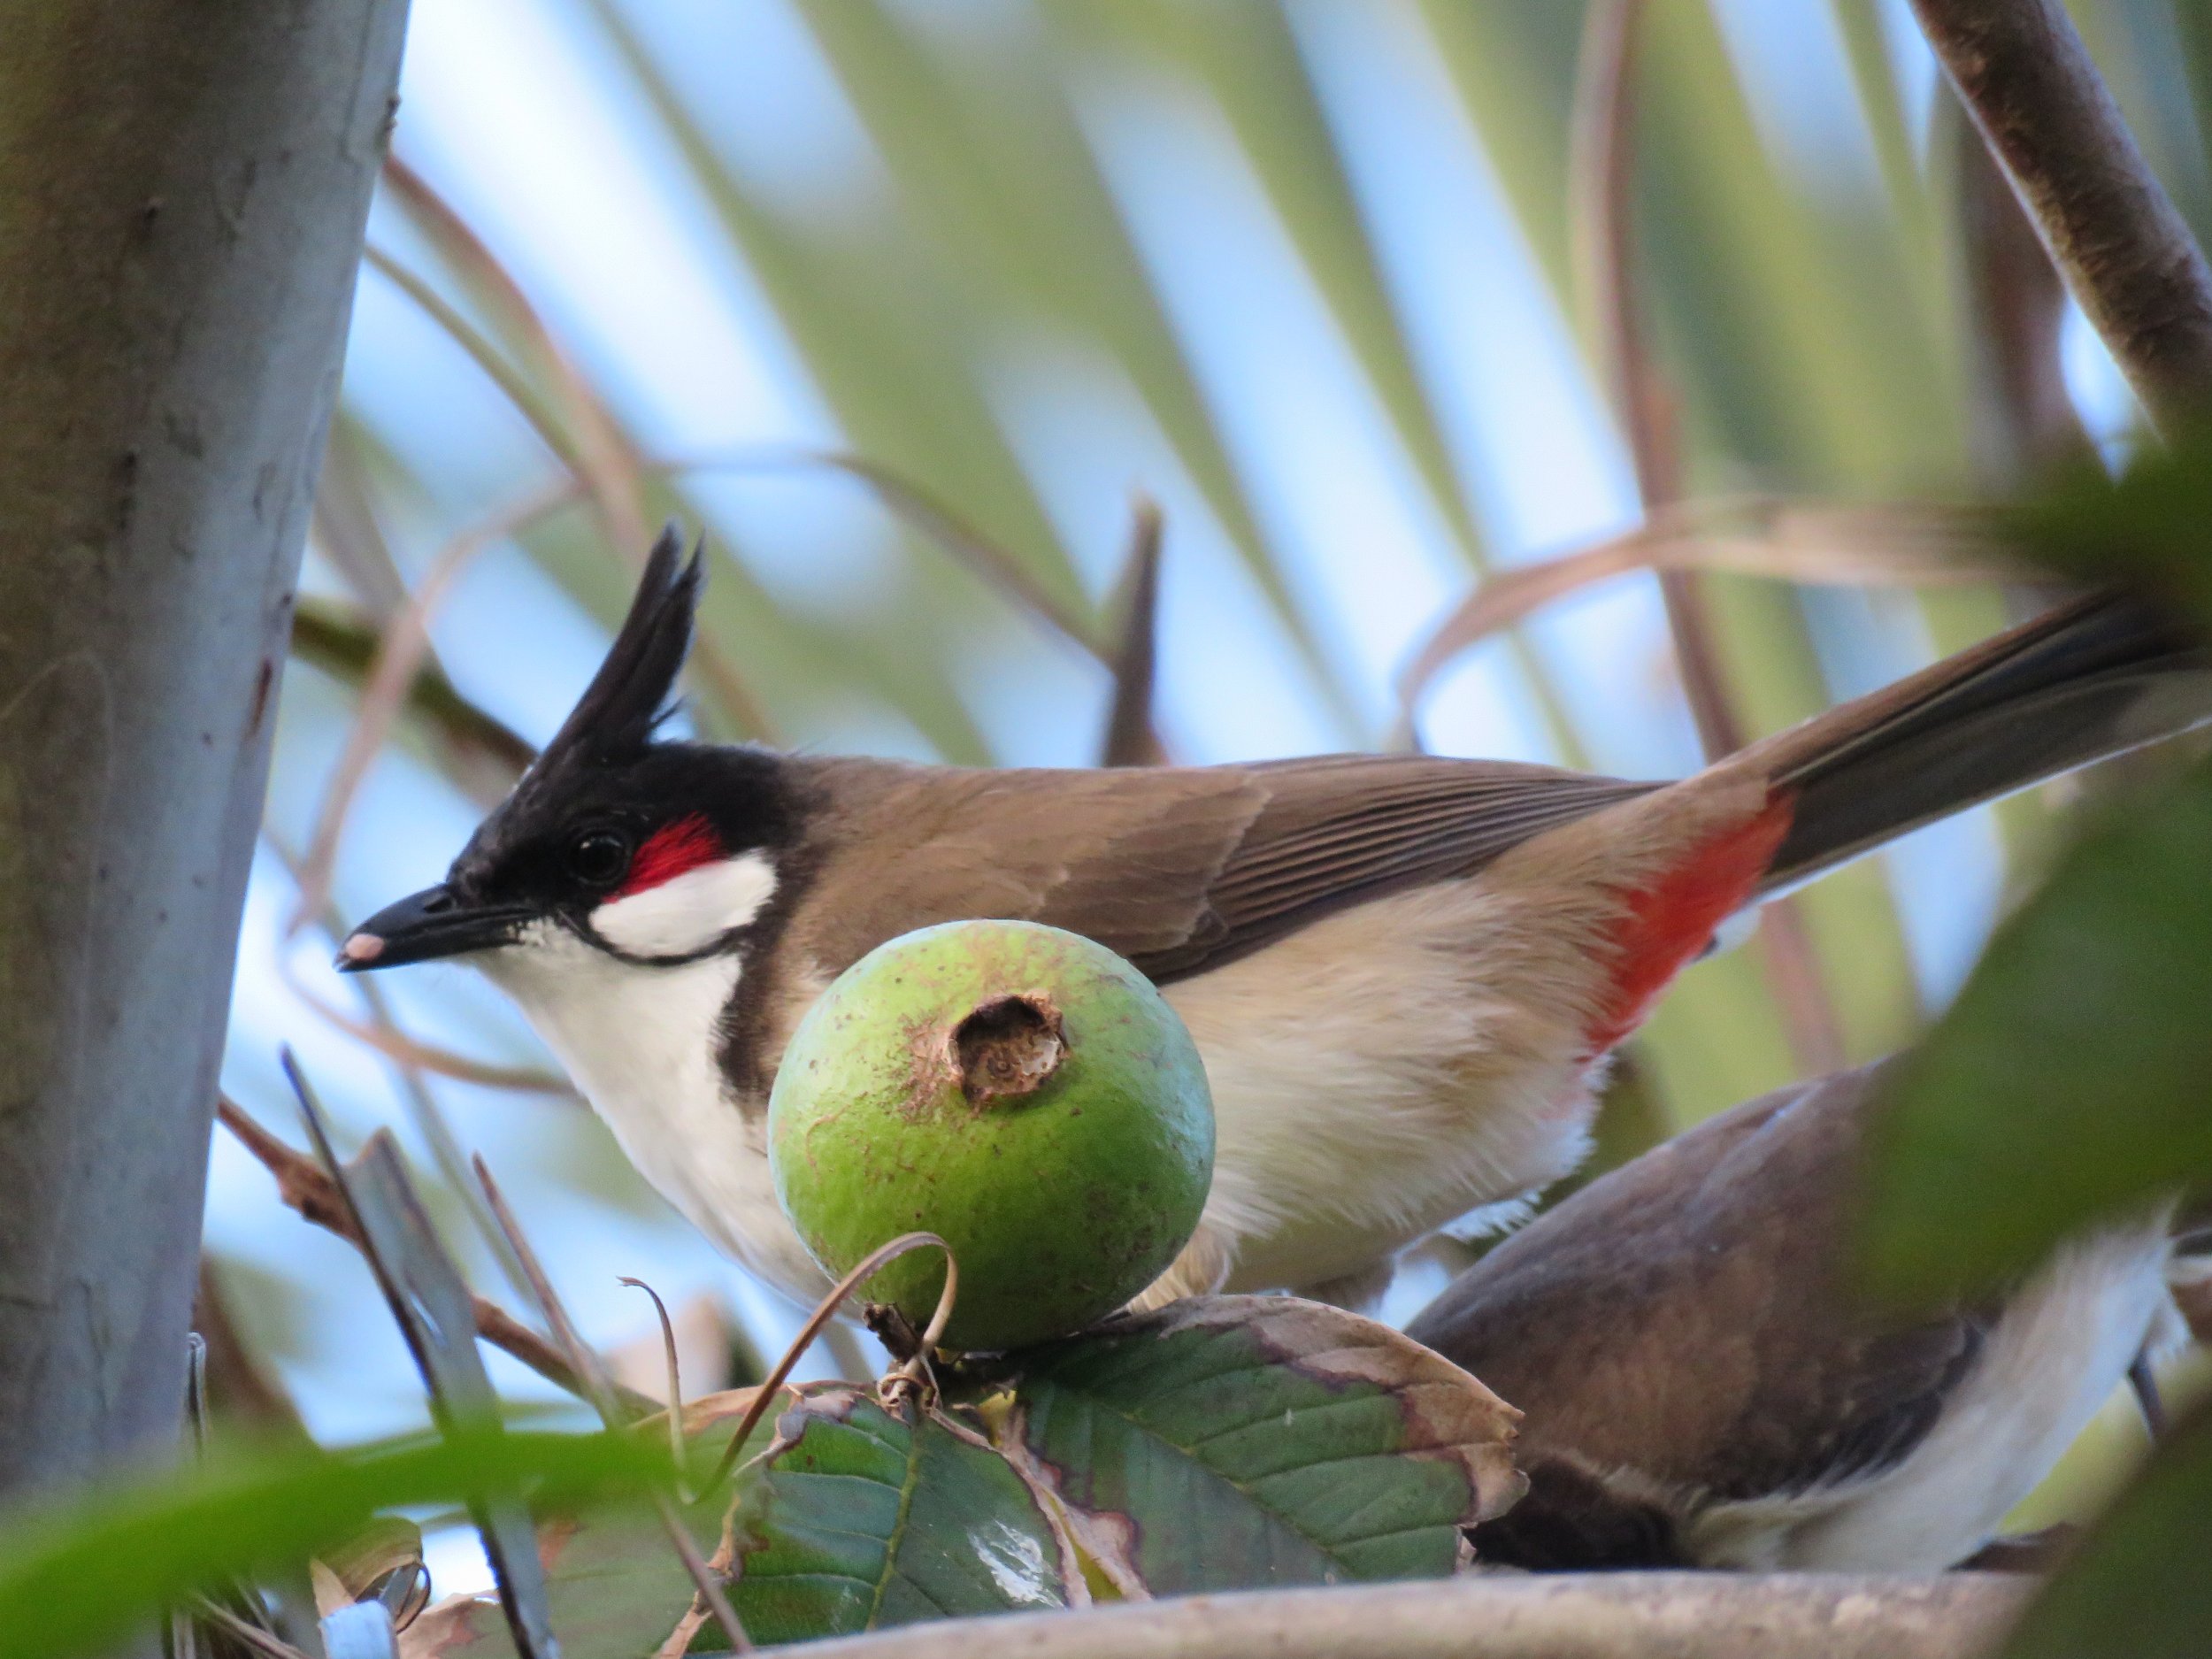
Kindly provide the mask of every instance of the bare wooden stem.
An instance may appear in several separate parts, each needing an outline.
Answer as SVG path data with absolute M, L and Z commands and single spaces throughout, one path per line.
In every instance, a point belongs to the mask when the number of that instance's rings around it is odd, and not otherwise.
M 1112 650 L 1114 691 L 1101 753 L 1101 764 L 1109 767 L 1161 764 L 1167 759 L 1154 721 L 1160 565 L 1164 529 L 1162 510 L 1148 497 L 1140 495 L 1133 503 L 1130 539 L 1124 568 L 1125 610 L 1119 638 Z
M 2101 335 L 2154 425 L 2163 430 L 2212 412 L 2212 273 L 2174 205 L 2146 164 L 2060 0 L 1913 0 L 1926 37 L 2026 208 L 2067 287 Z
M 2009 493 L 2058 465 L 2078 463 L 2093 456 L 2092 444 L 2065 383 L 2062 356 L 2062 326 L 2067 303 L 2064 285 L 2006 177 L 1955 98 L 1945 98 L 1942 114 L 1955 177 L 1974 389 L 1973 414 L 1977 465 L 1982 480 L 1993 490 Z
M 1240 1594 L 1105 1606 L 1084 1611 L 950 1620 L 807 1645 L 808 1659 L 1222 1659 L 1251 1653 L 1287 1659 L 1963 1659 L 1986 1653 L 2016 1615 L 2032 1586 L 2017 1575 L 1972 1573 L 1904 1577 L 1624 1572 L 1612 1574 L 1515 1577 L 1471 1575 L 1441 1581 Z

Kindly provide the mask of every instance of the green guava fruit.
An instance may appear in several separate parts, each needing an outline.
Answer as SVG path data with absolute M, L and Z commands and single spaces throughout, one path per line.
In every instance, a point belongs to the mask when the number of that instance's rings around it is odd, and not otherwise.
M 878 947 L 840 976 L 802 1021 L 782 1057 L 767 1114 L 769 1148 L 778 1201 L 816 1262 L 834 1279 L 900 1233 L 931 1231 L 949 1242 L 959 1264 L 956 1307 L 944 1337 L 948 1347 L 992 1351 L 1075 1332 L 1123 1305 L 1168 1266 L 1195 1229 L 1210 1181 L 1214 1134 L 1211 1101 L 1201 1059 L 1188 1033 L 1153 985 L 1118 956 L 1081 935 L 1030 923 L 978 919 L 918 929 Z M 933 1312 L 945 1279 L 941 1252 L 923 1248 L 879 1271 L 860 1291 L 870 1301 L 895 1306 L 919 1332 Z

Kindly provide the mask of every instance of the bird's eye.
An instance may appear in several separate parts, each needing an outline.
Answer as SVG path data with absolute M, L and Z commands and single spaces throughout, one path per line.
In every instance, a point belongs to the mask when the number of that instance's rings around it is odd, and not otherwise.
M 610 887 L 618 881 L 626 872 L 630 858 L 630 847 L 624 836 L 609 830 L 592 830 L 580 834 L 572 842 L 567 854 L 568 869 L 577 879 L 590 887 Z

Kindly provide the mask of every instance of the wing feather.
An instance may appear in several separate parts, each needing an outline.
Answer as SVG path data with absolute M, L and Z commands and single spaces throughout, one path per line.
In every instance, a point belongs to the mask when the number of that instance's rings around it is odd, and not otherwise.
M 810 949 L 824 967 L 838 968 L 894 933 L 936 921 L 987 914 L 1038 920 L 1098 938 L 1163 983 L 1213 968 L 1347 906 L 1407 887 L 1472 873 L 1531 836 L 1656 787 L 1539 766 L 1417 756 L 1331 756 L 1240 766 L 1075 771 L 952 772 L 864 761 L 804 762 L 826 805 L 831 847 L 814 886 L 838 897 L 810 919 Z

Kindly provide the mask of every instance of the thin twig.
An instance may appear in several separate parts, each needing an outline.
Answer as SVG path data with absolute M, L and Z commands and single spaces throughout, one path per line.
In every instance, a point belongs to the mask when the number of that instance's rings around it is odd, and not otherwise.
M 789 452 L 792 463 L 840 470 L 867 484 L 886 506 L 949 550 L 959 556 L 970 569 L 1102 661 L 1109 657 L 1109 647 L 1094 626 L 1064 604 L 1030 572 L 1024 563 L 922 486 L 872 460 L 840 452 L 795 449 Z
M 463 695 L 440 670 L 426 661 L 417 672 L 404 710 L 437 734 L 457 758 L 469 765 L 471 782 L 480 775 L 496 784 L 490 798 L 501 797 L 535 757 L 535 748 L 501 720 Z M 295 608 L 291 638 L 292 657 L 354 687 L 364 686 L 375 661 L 380 629 L 324 602 L 303 598 Z
M 1131 528 L 1121 586 L 1123 615 L 1113 657 L 1114 691 L 1102 749 L 1101 765 L 1113 767 L 1159 764 L 1166 759 L 1154 717 L 1156 672 L 1159 592 L 1164 524 L 1161 510 L 1149 497 L 1140 494 L 1133 503 Z
M 643 491 L 649 472 L 611 411 L 576 365 L 516 280 L 471 226 L 426 180 L 396 157 L 387 157 L 383 180 L 453 263 L 479 283 L 544 363 L 567 419 L 565 432 L 494 349 L 420 278 L 387 261 L 381 267 L 483 367 L 567 468 L 580 497 L 592 503 L 611 546 L 642 551 L 649 541 Z M 691 664 L 721 713 L 746 735 L 774 741 L 764 709 L 727 656 L 710 641 L 700 641 Z
M 654 1287 L 641 1279 L 621 1275 L 618 1283 L 645 1292 L 656 1309 L 664 1352 L 667 1417 L 669 1425 L 672 1457 L 680 1474 L 684 1463 L 683 1414 L 684 1410 L 681 1370 L 675 1333 L 665 1303 Z
M 1586 12 L 1578 74 L 1570 182 L 1585 290 L 1590 300 L 1617 412 L 1629 442 L 1642 505 L 1647 515 L 1671 508 L 1684 494 L 1678 411 L 1647 348 L 1634 287 L 1633 211 L 1636 44 L 1644 0 L 1600 0 Z M 1686 569 L 1662 569 L 1658 579 L 1683 692 L 1709 764 L 1742 748 L 1748 738 L 1731 697 L 1705 592 L 1698 578 Z M 1818 960 L 1792 901 L 1784 898 L 1767 905 L 1760 919 L 1769 985 L 1801 1068 L 1811 1073 L 1831 1071 L 1843 1064 L 1843 1043 L 1834 1005 L 1822 985 Z
M 2061 344 L 2067 301 L 2063 283 L 2005 175 L 1956 98 L 1946 93 L 1941 104 L 1954 158 L 1964 280 L 1972 319 L 1969 331 L 1976 455 L 1979 473 L 1993 491 L 2008 492 L 2064 465 L 2087 461 L 2095 452 L 2065 381 Z
M 344 1012 L 302 982 L 288 966 L 279 971 L 288 989 L 326 1023 L 403 1067 L 430 1072 L 497 1091 L 554 1096 L 573 1096 L 574 1089 L 564 1077 L 535 1068 L 503 1066 L 478 1060 L 416 1039 L 387 1025 L 361 1021 Z
M 380 618 L 402 601 L 405 586 L 373 506 L 362 450 L 369 443 L 358 425 L 342 410 L 335 412 L 311 506 L 310 539 L 343 578 L 357 600 Z
M 402 1030 L 384 995 L 373 978 L 357 979 L 352 987 L 369 1013 L 370 1024 L 363 1028 L 315 995 L 297 978 L 286 954 L 280 949 L 277 956 L 280 975 L 296 995 L 330 1022 L 384 1055 L 393 1063 L 411 1123 L 423 1140 L 449 1189 L 461 1197 L 473 1224 L 512 1288 L 523 1289 L 519 1268 L 489 1213 L 476 1196 L 458 1138 L 426 1080 L 425 1072 L 434 1068 L 445 1076 L 465 1073 L 468 1079 L 488 1087 L 505 1087 L 531 1075 L 518 1071 L 503 1085 L 498 1069 L 413 1039 Z M 262 837 L 297 886 L 301 862 L 280 834 L 265 822 Z M 334 904 L 326 903 L 315 919 L 333 947 L 342 941 L 347 928 Z M 563 1079 L 535 1073 L 527 1092 L 539 1092 L 541 1084 L 567 1094 Z
M 358 714 L 335 766 L 302 862 L 298 896 L 287 926 L 288 933 L 297 931 L 327 899 L 338 843 L 357 794 L 386 741 L 428 649 L 428 622 L 455 580 L 478 554 L 549 512 L 578 498 L 581 487 L 571 477 L 540 488 L 447 541 L 420 580 L 384 627 L 361 697 Z
M 349 1211 L 331 1178 L 312 1160 L 273 1134 L 227 1098 L 219 1100 L 218 1115 L 223 1125 L 276 1179 L 281 1202 L 308 1220 L 360 1248 L 361 1241 Z M 472 1297 L 472 1312 L 478 1334 L 549 1381 L 580 1398 L 588 1398 L 582 1380 L 556 1348 L 496 1304 L 480 1295 Z M 617 1385 L 627 1405 L 641 1416 L 658 1409 L 657 1402 Z
M 1641 503 L 1647 514 L 1671 507 L 1683 494 L 1676 415 L 1646 347 L 1633 280 L 1634 81 L 1642 0 L 1599 0 L 1586 13 L 1571 143 L 1570 195 L 1578 275 L 1600 349 L 1598 354 L 1631 454 Z M 1666 569 L 1659 575 L 1683 689 L 1709 762 L 1741 747 L 1746 740 L 1728 695 L 1702 595 L 1689 572 Z
M 780 1390 L 800 1358 L 858 1286 L 891 1262 L 917 1248 L 934 1246 L 945 1252 L 948 1280 L 917 1357 L 924 1356 L 942 1334 L 956 1294 L 957 1266 L 949 1243 L 933 1233 L 915 1231 L 881 1245 L 849 1271 L 822 1299 L 756 1392 L 705 1486 L 710 1491 L 726 1477 L 774 1395 Z
M 221 1628 L 227 1635 L 270 1659 L 309 1659 L 300 1649 L 231 1611 L 204 1594 L 194 1598 L 195 1615 Z
M 2060 0 L 1912 0 L 1928 41 L 2027 209 L 2068 288 L 2103 340 L 2154 426 L 2167 434 L 2212 409 L 2212 273 L 2170 199 L 2145 162 Z
M 581 1339 L 537 1256 L 480 1155 L 473 1159 L 473 1169 L 483 1194 L 523 1271 L 541 1312 L 578 1376 L 584 1380 L 590 1401 L 609 1429 L 616 1432 L 630 1426 L 615 1393 L 615 1385 L 599 1356 Z M 656 1510 L 672 1546 L 694 1582 L 697 1599 L 711 1612 L 736 1652 L 749 1651 L 752 1644 L 720 1581 L 702 1555 L 666 1494 L 656 1490 L 653 1495 Z M 680 1480 L 684 1465 L 680 1433 L 675 1439 L 673 1468 Z
M 1759 910 L 1757 926 L 1765 982 L 1781 1017 L 1785 1035 L 1801 1071 L 1809 1075 L 1824 1075 L 1843 1068 L 1847 1059 L 1842 1028 L 1801 902 L 1793 895 L 1770 900 Z
M 1400 673 L 1396 687 L 1402 721 L 1409 721 L 1419 700 L 1440 672 L 1463 651 L 1548 604 L 1594 584 L 1641 570 L 1723 571 L 1766 576 L 1805 585 L 1900 585 L 1934 587 L 2017 577 L 2022 572 L 1988 536 L 1986 513 L 1971 508 L 1833 503 L 1755 496 L 1685 501 L 1655 510 L 1628 532 L 1497 574 L 1483 583 L 1430 632 Z
M 425 1210 L 389 1128 L 378 1128 L 351 1160 L 341 1160 L 326 1112 L 290 1047 L 280 1044 L 278 1056 L 318 1159 L 352 1218 L 362 1252 L 421 1376 L 434 1423 L 442 1437 L 474 1428 L 496 1432 L 498 1404 L 474 1334 L 473 1294 Z M 517 1488 L 502 1482 L 503 1490 L 481 1486 L 465 1494 L 517 1650 L 524 1659 L 555 1659 L 557 1645 L 534 1525 Z
M 457 343 L 524 419 L 551 453 L 580 479 L 585 477 L 586 464 L 575 441 L 518 368 L 454 305 L 442 296 L 428 280 L 372 242 L 364 247 L 364 264 L 385 277 Z
M 595 1351 L 581 1340 L 533 1248 L 528 1242 L 480 1153 L 472 1158 L 474 1175 L 493 1217 L 520 1264 L 530 1294 L 557 1348 L 582 1385 L 584 1397 L 598 1409 L 611 1428 L 625 1428 L 644 1413 L 625 1413 L 615 1394 L 617 1385 Z
M 1954 297 L 1945 268 L 1945 239 L 1936 195 L 1920 162 L 1920 143 L 1899 80 L 1899 55 L 1893 52 L 1879 0 L 1844 0 L 1830 8 L 1842 41 L 1844 55 L 1872 146 L 1886 204 L 1896 227 L 1907 281 L 1918 311 L 1919 341 L 1939 342 L 1956 326 Z

